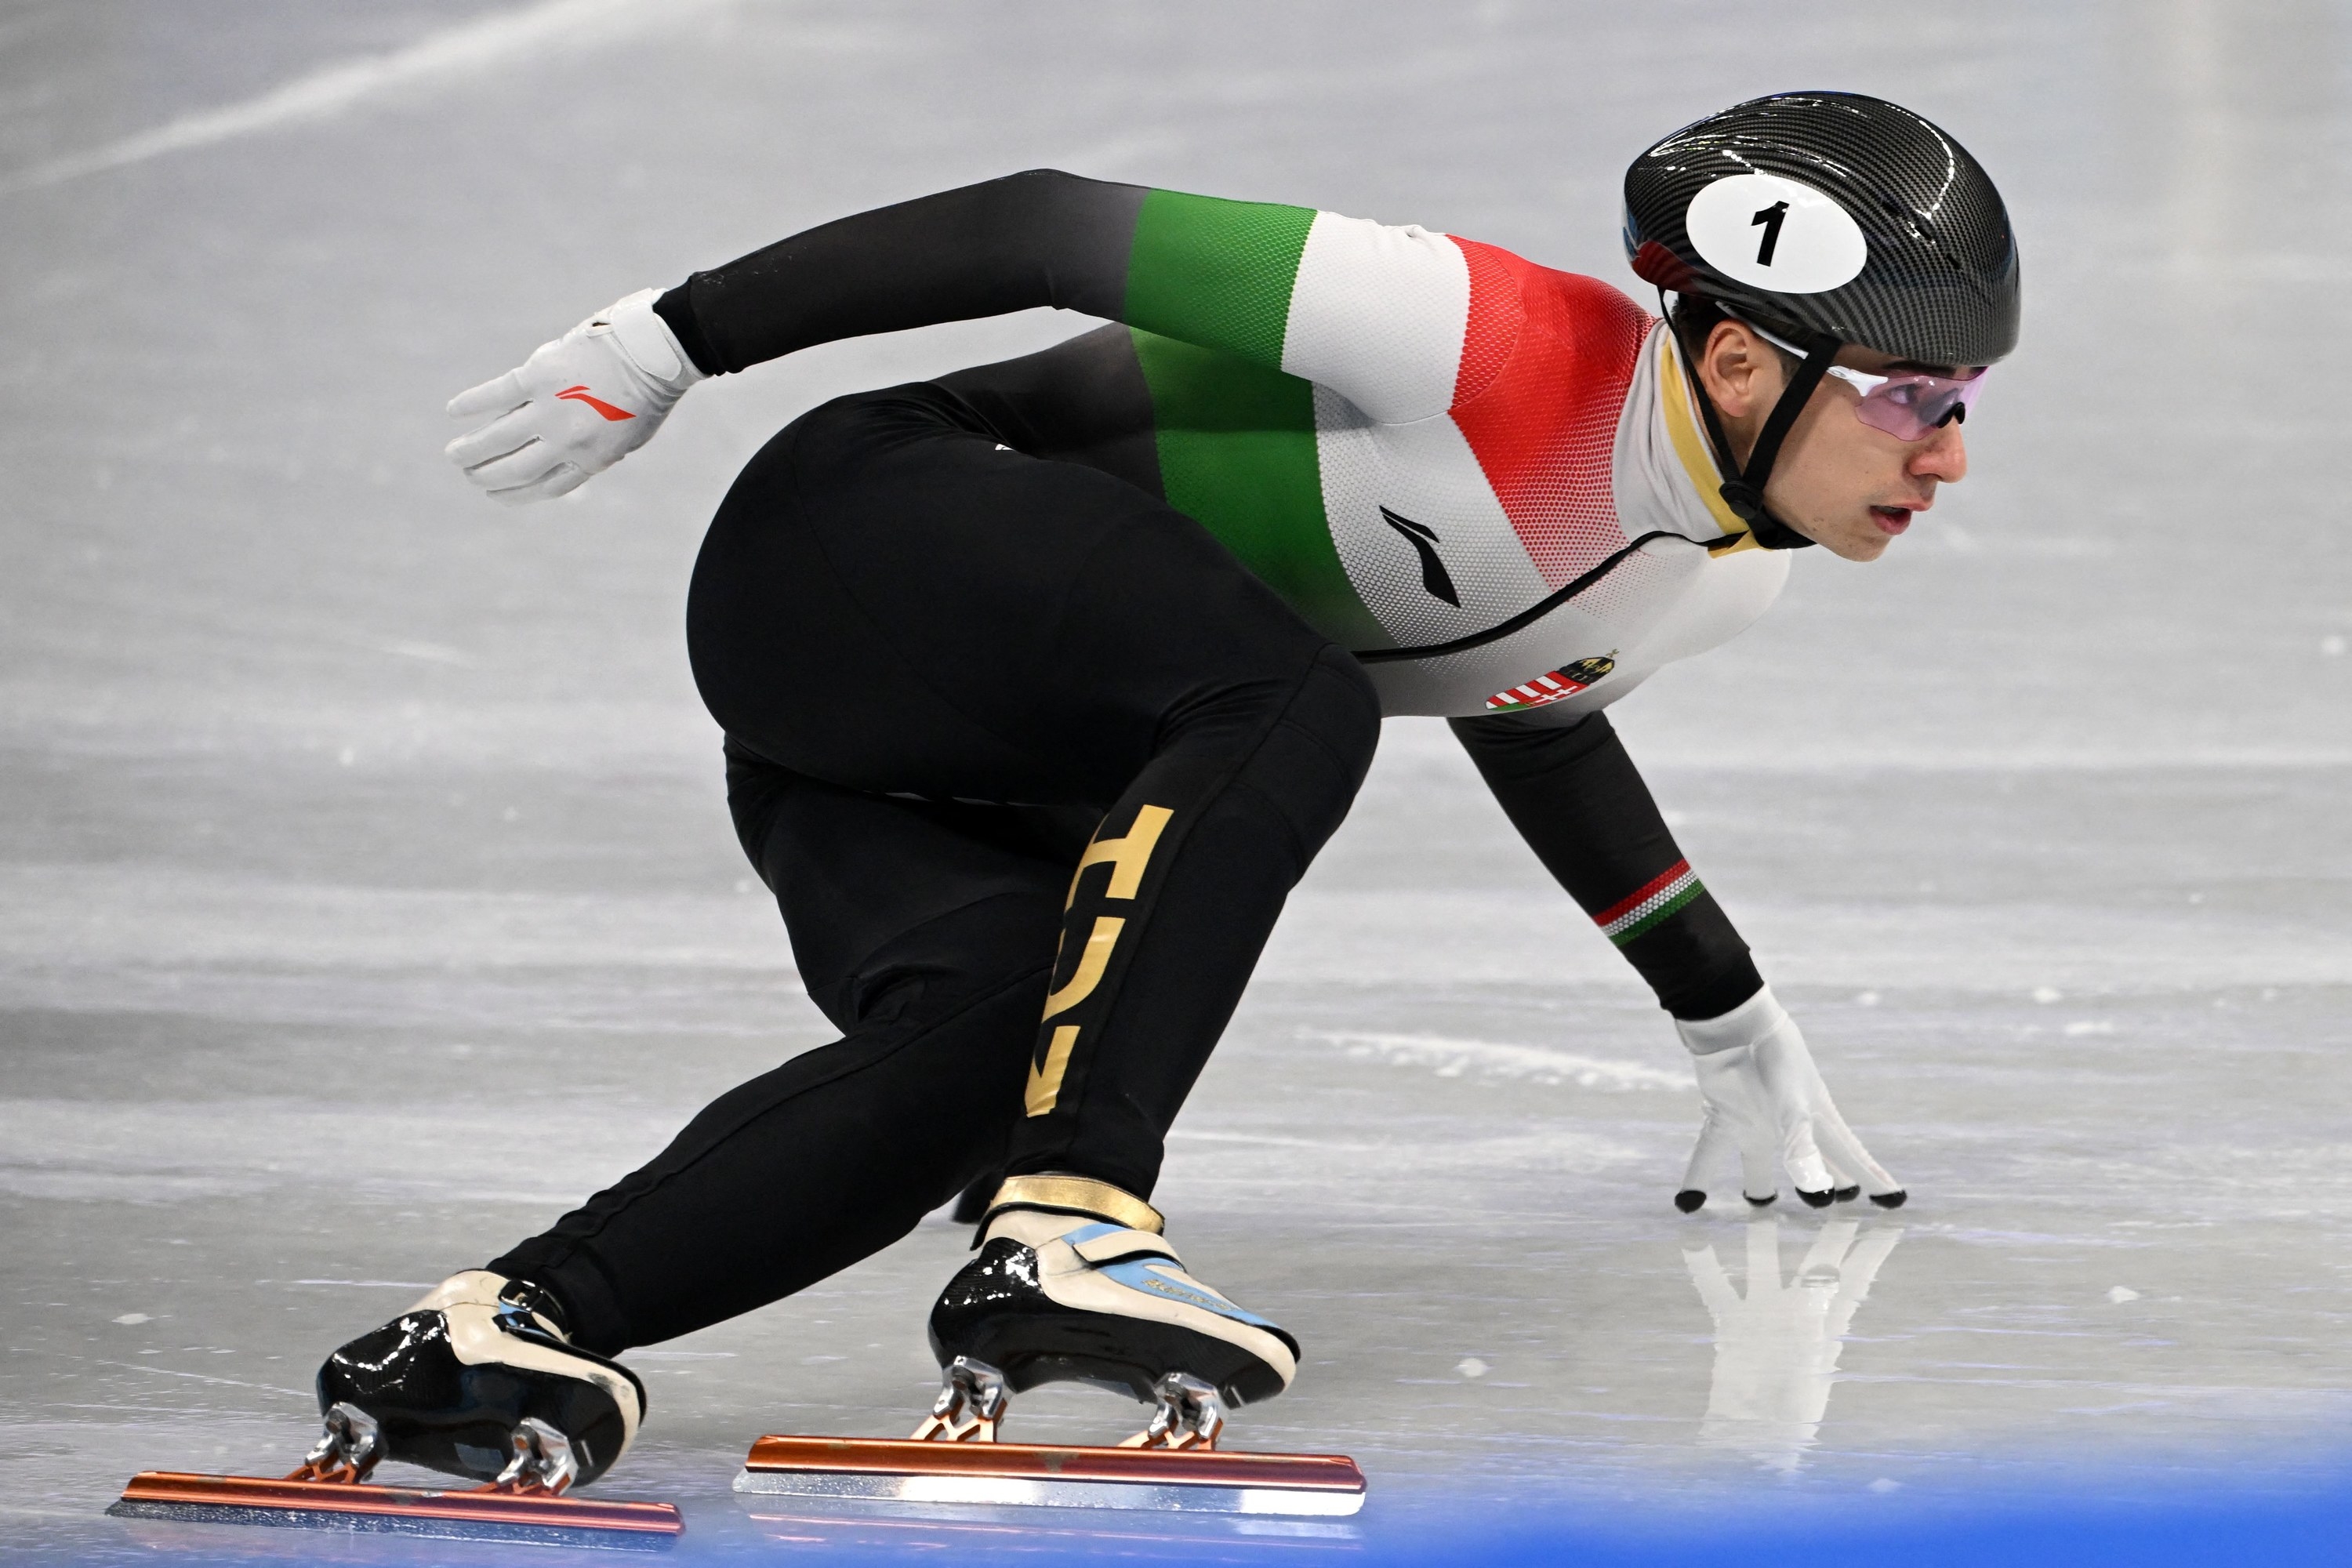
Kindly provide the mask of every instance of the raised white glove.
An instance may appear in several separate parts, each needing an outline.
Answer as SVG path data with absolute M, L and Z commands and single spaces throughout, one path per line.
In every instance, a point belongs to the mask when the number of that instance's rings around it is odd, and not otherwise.
M 1744 1196 L 1759 1207 L 1775 1200 L 1783 1170 L 1801 1199 L 1816 1208 L 1867 1192 L 1874 1205 L 1898 1208 L 1907 1197 L 1905 1189 L 1868 1153 L 1837 1110 L 1796 1025 L 1766 986 L 1741 1006 L 1713 1019 L 1675 1024 L 1685 1047 L 1692 1052 L 1704 1105 L 1702 1127 L 1675 1204 L 1687 1214 L 1705 1205 L 1710 1178 L 1727 1172 L 1735 1150 L 1742 1168 Z
M 688 386 L 704 378 L 653 305 L 659 292 L 646 289 L 625 298 L 536 350 L 520 368 L 459 394 L 446 407 L 452 418 L 498 417 L 447 444 L 445 454 L 495 500 L 515 504 L 564 495 L 648 440 Z

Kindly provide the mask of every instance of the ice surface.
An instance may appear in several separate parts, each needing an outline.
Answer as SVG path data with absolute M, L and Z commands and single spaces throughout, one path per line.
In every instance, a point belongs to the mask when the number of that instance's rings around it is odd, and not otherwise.
M 1739 643 L 1657 680 L 1617 712 L 1683 839 L 1805 1027 L 1851 1121 L 1916 1194 L 1899 1215 L 1671 1209 L 1696 1108 L 1672 1032 L 1610 949 L 1541 877 L 1436 725 L 1395 723 L 1357 815 L 1301 892 L 1177 1136 L 1160 1199 L 1192 1264 L 1306 1342 L 1299 1386 L 1235 1424 L 1245 1444 L 1355 1453 L 1375 1488 L 1363 1524 L 1538 1499 L 1618 1521 L 1765 1506 L 1857 1516 L 2017 1490 L 2118 1497 L 2218 1485 L 2294 1489 L 2341 1473 L 2352 1384 L 2345 1302 L 2352 1225 L 2351 574 L 2340 539 L 2347 416 L 2325 391 L 2352 311 L 2352 18 L 2331 4 L 1403 5 L 425 3 L 348 6 L 76 0 L 0 16 L 0 804 L 1 1540 L 95 1555 L 152 1543 L 97 1512 L 136 1468 L 286 1468 L 307 1436 L 317 1357 L 646 1156 L 710 1095 L 825 1037 L 735 848 L 677 627 L 698 530 L 742 458 L 792 413 L 834 394 L 1046 342 L 1074 324 L 1036 316 L 829 348 L 697 392 L 656 443 L 564 504 L 512 514 L 476 498 L 439 461 L 442 402 L 608 300 L 842 212 L 1034 164 L 1439 226 L 1620 281 L 1614 181 L 1648 139 L 1752 91 L 1822 83 L 1885 92 L 1941 119 L 1996 173 L 2025 238 L 2027 335 L 1969 429 L 1977 472 L 1874 568 L 1801 558 L 1787 601 Z M 724 1493 L 744 1444 L 765 1429 L 895 1434 L 929 1398 L 920 1316 L 963 1241 L 944 1221 L 797 1300 L 632 1359 L 653 1389 L 653 1424 L 615 1489 L 685 1499 L 698 1544 L 782 1541 Z M 1047 1390 L 1022 1401 L 1016 1435 L 1103 1439 L 1134 1419 L 1099 1394 Z

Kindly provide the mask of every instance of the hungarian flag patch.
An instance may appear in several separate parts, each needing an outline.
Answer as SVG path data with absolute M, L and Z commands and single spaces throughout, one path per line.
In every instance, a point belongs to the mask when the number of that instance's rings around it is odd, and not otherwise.
M 1489 711 L 1520 710 L 1541 707 L 1580 694 L 1612 671 L 1616 666 L 1613 656 L 1598 656 L 1580 659 L 1488 698 L 1485 707 Z

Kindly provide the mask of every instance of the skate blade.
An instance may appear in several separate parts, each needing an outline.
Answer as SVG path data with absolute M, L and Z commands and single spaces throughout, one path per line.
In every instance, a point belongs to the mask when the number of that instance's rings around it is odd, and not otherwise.
M 331 1529 L 444 1539 L 499 1540 L 622 1549 L 660 1550 L 671 1545 L 685 1527 L 674 1505 L 467 1490 L 437 1491 L 374 1485 L 168 1472 L 143 1472 L 134 1477 L 107 1513 L 119 1518 Z
M 1340 1456 L 917 1441 L 903 1439 L 849 1439 L 771 1435 L 756 1440 L 733 1487 L 741 1493 L 898 1503 L 1032 1506 L 1235 1514 L 1341 1517 L 1362 1508 L 1366 1481 L 1352 1459 Z

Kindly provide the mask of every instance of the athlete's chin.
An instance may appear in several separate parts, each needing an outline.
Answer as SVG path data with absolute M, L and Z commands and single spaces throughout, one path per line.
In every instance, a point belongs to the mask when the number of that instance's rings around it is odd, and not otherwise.
M 1858 527 L 1821 529 L 1811 532 L 1815 542 L 1840 558 L 1855 563 L 1873 563 L 1885 553 L 1892 541 L 1893 535 L 1879 529 L 1874 522 L 1866 521 Z

